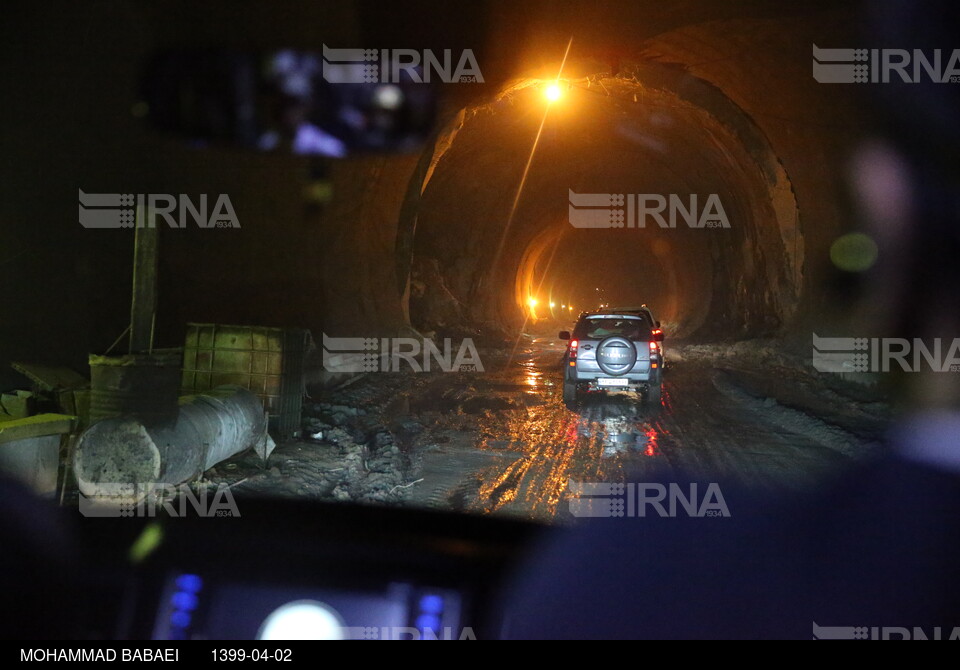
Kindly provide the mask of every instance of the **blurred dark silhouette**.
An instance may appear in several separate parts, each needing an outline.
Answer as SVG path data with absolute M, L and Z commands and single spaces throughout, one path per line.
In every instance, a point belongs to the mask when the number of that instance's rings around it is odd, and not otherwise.
M 83 570 L 73 532 L 51 501 L 37 499 L 33 492 L 20 483 L 6 478 L 0 478 L 0 537 L 3 541 L 3 549 L 0 553 L 0 584 L 5 604 L 0 635 L 1 639 L 63 639 L 71 635 L 76 623 L 74 606 L 77 602 L 79 573 Z

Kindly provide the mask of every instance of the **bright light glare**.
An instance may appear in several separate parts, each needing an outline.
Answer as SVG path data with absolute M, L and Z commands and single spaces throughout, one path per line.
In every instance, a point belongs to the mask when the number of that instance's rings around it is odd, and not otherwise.
M 553 102 L 557 100 L 561 97 L 561 90 L 560 86 L 556 83 L 547 86 L 544 92 L 545 96 L 549 102 Z
M 403 101 L 403 94 L 400 88 L 391 84 L 386 84 L 376 88 L 373 95 L 376 105 L 384 109 L 393 110 L 398 109 Z
M 531 307 L 535 307 L 538 303 L 537 299 L 532 297 L 528 299 L 528 305 Z
M 550 305 L 551 308 L 555 308 L 556 304 L 555 302 L 551 302 Z
M 263 623 L 257 637 L 260 640 L 335 640 L 344 638 L 343 624 L 337 613 L 324 603 L 308 600 L 302 600 L 284 604 L 272 612 Z

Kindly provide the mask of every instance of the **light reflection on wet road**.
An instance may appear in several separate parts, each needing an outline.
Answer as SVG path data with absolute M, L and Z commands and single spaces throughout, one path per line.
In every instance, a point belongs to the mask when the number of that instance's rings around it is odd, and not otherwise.
M 657 472 L 656 482 L 683 473 L 700 481 L 731 480 L 752 488 L 782 490 L 807 486 L 845 461 L 847 457 L 800 432 L 784 430 L 722 393 L 713 383 L 714 370 L 705 362 L 685 361 L 672 366 L 665 378 L 662 407 L 651 407 L 632 394 L 586 396 L 578 412 L 565 409 L 560 398 L 562 343 L 549 340 L 536 340 L 518 351 L 509 365 L 470 377 L 455 373 L 443 382 L 452 388 L 465 386 L 494 407 L 498 399 L 511 408 L 478 413 L 474 429 L 465 429 L 442 417 L 421 439 L 423 481 L 407 502 L 413 505 L 428 505 L 479 513 L 504 513 L 546 519 L 565 516 L 569 482 L 639 482 Z

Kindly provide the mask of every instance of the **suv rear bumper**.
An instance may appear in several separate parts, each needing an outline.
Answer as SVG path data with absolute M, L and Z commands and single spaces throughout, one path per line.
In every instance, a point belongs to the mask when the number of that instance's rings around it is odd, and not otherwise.
M 630 373 L 622 375 L 609 375 L 600 370 L 581 370 L 568 364 L 566 378 L 570 382 L 587 385 L 593 388 L 615 390 L 619 388 L 645 388 L 651 385 L 659 384 L 661 380 L 661 368 L 650 368 L 648 361 L 643 361 L 643 369 L 636 371 L 640 366 L 640 362 Z M 628 386 L 603 385 L 598 381 L 602 379 L 625 380 Z
M 581 382 L 593 382 L 599 379 L 626 379 L 632 382 L 641 382 L 646 383 L 652 381 L 656 382 L 660 372 L 659 367 L 652 367 L 652 363 L 657 365 L 658 361 L 642 360 L 638 361 L 630 372 L 620 375 L 610 375 L 601 370 L 595 361 L 582 361 L 577 361 L 576 366 L 572 366 L 567 361 L 567 380 Z

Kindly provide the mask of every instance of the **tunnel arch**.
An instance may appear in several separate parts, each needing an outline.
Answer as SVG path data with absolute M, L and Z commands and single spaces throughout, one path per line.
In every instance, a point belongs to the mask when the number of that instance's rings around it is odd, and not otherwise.
M 719 87 L 676 64 L 638 61 L 624 64 L 616 75 L 605 73 L 603 65 L 587 60 L 567 63 L 562 81 L 567 90 L 606 107 L 602 113 L 626 147 L 635 149 L 630 158 L 657 167 L 658 178 L 631 179 L 629 174 L 611 180 L 622 190 L 600 188 L 586 174 L 557 171 L 545 180 L 542 174 L 528 183 L 535 195 L 524 194 L 510 224 L 509 206 L 519 179 L 515 166 L 526 164 L 526 156 L 508 141 L 511 137 L 532 142 L 540 91 L 549 78 L 535 72 L 510 82 L 487 101 L 459 110 L 433 139 L 412 178 L 400 219 L 397 241 L 397 273 L 400 287 L 407 285 L 415 256 L 436 258 L 446 287 L 461 303 L 464 317 L 473 324 L 515 328 L 524 318 L 524 282 L 543 283 L 529 274 L 544 240 L 557 240 L 557 233 L 543 233 L 541 229 L 569 225 L 555 210 L 566 207 L 566 189 L 588 192 L 659 192 L 643 186 L 654 183 L 662 190 L 696 193 L 707 187 L 720 191 L 731 219 L 731 229 L 698 241 L 691 234 L 711 231 L 668 230 L 676 235 L 655 240 L 649 227 L 637 240 L 650 242 L 643 253 L 661 270 L 666 288 L 654 300 L 676 334 L 751 336 L 778 332 L 796 313 L 801 297 L 805 248 L 795 192 L 787 171 L 758 124 Z M 528 197 L 550 201 L 538 207 L 523 200 Z M 552 170 L 534 159 L 530 170 Z M 497 239 L 509 227 L 509 244 Z M 502 255 L 492 250 L 505 245 Z

